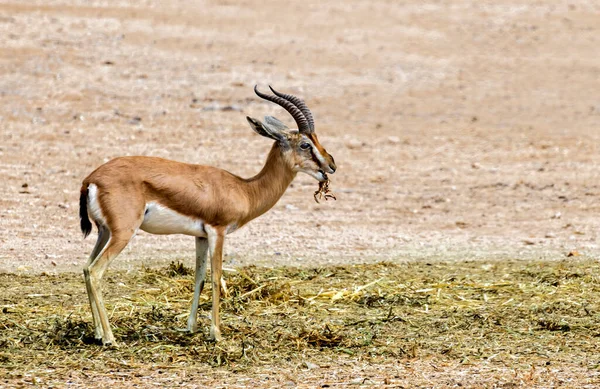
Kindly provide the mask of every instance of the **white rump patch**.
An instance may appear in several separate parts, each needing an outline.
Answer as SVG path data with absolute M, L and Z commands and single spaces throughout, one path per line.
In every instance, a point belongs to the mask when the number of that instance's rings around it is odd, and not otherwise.
M 208 237 L 204 228 L 204 223 L 202 220 L 183 215 L 169 208 L 155 202 L 151 202 L 146 204 L 145 212 L 143 222 L 139 228 L 145 231 L 154 234 L 182 234 L 200 237 Z
M 98 189 L 96 185 L 92 183 L 88 187 L 88 200 L 87 209 L 89 218 L 101 225 L 106 226 L 106 222 L 103 216 L 98 199 Z

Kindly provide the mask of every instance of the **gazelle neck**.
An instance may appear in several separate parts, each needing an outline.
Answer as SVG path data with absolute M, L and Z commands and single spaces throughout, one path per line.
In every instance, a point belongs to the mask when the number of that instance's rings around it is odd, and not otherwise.
M 251 220 L 261 215 L 273 207 L 282 196 L 291 182 L 296 177 L 296 172 L 289 168 L 288 163 L 284 160 L 279 144 L 275 142 L 269 153 L 266 163 L 260 172 L 255 176 L 246 180 L 251 207 L 246 222 Z

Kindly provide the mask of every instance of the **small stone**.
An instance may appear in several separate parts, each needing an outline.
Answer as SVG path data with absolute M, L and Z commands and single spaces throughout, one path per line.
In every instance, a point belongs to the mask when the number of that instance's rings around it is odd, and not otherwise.
M 315 369 L 317 369 L 321 367 L 316 364 L 308 361 L 305 361 L 304 364 L 305 367 L 310 370 Z
M 215 111 L 221 109 L 221 105 L 220 104 L 216 102 L 213 102 L 203 107 L 203 111 Z
M 235 111 L 240 112 L 242 111 L 242 107 L 238 105 L 228 105 L 221 108 L 221 111 Z
M 350 381 L 349 385 L 364 385 L 367 381 L 371 381 L 367 378 L 357 378 Z
M 350 139 L 345 142 L 345 146 L 350 149 L 356 149 L 361 148 L 364 144 L 364 143 L 356 139 Z

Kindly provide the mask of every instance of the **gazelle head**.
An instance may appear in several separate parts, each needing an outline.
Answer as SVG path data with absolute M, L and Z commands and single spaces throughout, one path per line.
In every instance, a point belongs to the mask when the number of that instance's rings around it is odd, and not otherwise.
M 262 94 L 255 85 L 254 91 L 260 98 L 276 103 L 290 113 L 296 122 L 298 129 L 290 129 L 277 119 L 270 116 L 265 117 L 264 122 L 247 116 L 247 119 L 254 131 L 263 136 L 277 141 L 283 154 L 284 159 L 291 169 L 297 172 L 304 172 L 321 182 L 328 180 L 327 173 L 332 174 L 336 171 L 336 165 L 333 158 L 319 142 L 314 130 L 314 120 L 310 111 L 304 102 L 295 96 L 278 92 L 271 87 L 270 88 L 274 95 Z

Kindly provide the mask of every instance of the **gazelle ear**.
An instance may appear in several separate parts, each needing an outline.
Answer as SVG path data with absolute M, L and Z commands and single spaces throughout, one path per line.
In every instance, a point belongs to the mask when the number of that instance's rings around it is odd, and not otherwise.
M 253 130 L 260 135 L 277 141 L 285 140 L 283 133 L 272 127 L 264 124 L 258 120 L 247 116 L 246 118 L 250 125 Z
M 293 134 L 297 134 L 300 132 L 296 129 L 292 129 L 288 128 L 285 124 L 278 119 L 272 116 L 265 116 L 263 125 L 269 130 L 267 131 L 280 133 L 286 135 Z

